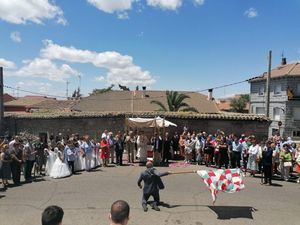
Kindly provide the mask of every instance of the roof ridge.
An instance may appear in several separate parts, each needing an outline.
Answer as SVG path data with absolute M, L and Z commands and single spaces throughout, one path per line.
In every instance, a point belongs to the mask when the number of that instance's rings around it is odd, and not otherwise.
M 294 63 L 293 67 L 290 69 L 286 75 L 290 75 L 291 71 L 298 65 L 298 62 L 297 62 L 295 63 Z

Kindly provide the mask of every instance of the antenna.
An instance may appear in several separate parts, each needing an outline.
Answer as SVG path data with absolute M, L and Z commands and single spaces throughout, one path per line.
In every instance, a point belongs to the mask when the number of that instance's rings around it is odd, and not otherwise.
M 66 84 L 66 96 L 68 100 L 68 88 L 70 83 L 67 79 Z
M 79 83 L 79 88 L 81 91 L 81 76 L 82 78 L 81 74 L 78 75 Z

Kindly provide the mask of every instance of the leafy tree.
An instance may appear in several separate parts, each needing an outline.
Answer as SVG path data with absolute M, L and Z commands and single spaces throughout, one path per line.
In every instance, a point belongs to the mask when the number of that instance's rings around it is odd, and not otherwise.
M 89 95 L 93 95 L 105 93 L 111 91 L 114 86 L 113 83 L 112 85 L 106 88 L 100 89 L 93 89 L 92 93 Z
M 167 103 L 168 104 L 167 107 L 161 102 L 156 100 L 151 101 L 151 104 L 155 104 L 159 106 L 159 111 L 167 111 L 176 112 L 180 111 L 187 112 L 197 112 L 199 111 L 195 108 L 190 106 L 186 103 L 183 101 L 191 97 L 185 94 L 179 93 L 176 91 L 166 91 Z
M 236 112 L 242 113 L 245 112 L 247 103 L 250 102 L 250 96 L 247 94 L 243 94 L 245 95 L 242 95 L 238 98 L 236 98 L 232 99 L 230 104 L 231 110 L 231 111 Z

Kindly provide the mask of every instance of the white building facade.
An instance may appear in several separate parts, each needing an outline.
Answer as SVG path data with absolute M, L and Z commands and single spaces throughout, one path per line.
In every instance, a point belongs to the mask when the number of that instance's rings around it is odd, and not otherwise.
M 270 98 L 269 117 L 272 121 L 272 122 L 269 128 L 269 136 L 279 133 L 281 136 L 288 137 L 293 137 L 293 139 L 300 139 L 300 63 L 298 62 L 289 64 L 285 64 L 286 60 L 283 58 L 281 65 L 271 71 L 270 88 Z M 250 91 L 250 113 L 264 115 L 266 115 L 266 100 L 267 96 L 266 89 L 266 83 L 267 73 L 264 73 L 262 76 L 251 79 L 249 82 L 251 86 Z

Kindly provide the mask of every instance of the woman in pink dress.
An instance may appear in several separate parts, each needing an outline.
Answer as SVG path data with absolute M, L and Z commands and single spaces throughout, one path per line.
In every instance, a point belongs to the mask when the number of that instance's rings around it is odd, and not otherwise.
M 104 136 L 101 140 L 100 145 L 101 152 L 100 157 L 101 158 L 103 162 L 103 166 L 106 167 L 108 165 L 109 155 L 110 155 L 109 150 L 109 142 Z

